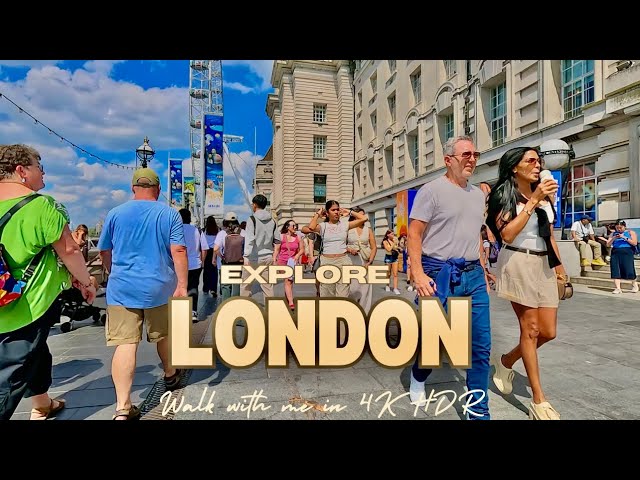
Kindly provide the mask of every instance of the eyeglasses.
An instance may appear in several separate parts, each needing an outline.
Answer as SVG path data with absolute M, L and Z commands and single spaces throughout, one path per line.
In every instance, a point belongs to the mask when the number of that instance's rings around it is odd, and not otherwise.
M 37 165 L 29 165 L 31 166 L 35 166 L 39 169 L 42 174 L 44 174 L 45 173 L 42 164 L 38 163 Z
M 460 157 L 465 160 L 469 160 L 473 155 L 473 158 L 477 161 L 480 157 L 480 152 L 475 152 L 467 151 L 460 154 L 455 155 L 454 154 L 448 156 L 456 157 Z

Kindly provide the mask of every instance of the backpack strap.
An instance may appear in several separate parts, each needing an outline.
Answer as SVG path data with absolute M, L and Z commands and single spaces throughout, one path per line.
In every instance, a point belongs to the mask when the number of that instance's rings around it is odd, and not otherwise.
M 0 240 L 5 226 L 8 222 L 16 213 L 19 210 L 24 206 L 33 200 L 41 196 L 42 195 L 36 193 L 28 196 L 16 204 L 6 213 L 0 218 Z M 38 264 L 45 252 L 45 248 L 42 248 L 33 258 L 23 273 L 22 281 L 26 284 L 33 275 Z M 0 242 L 0 250 L 5 250 L 3 245 Z
M 253 214 L 252 216 L 251 214 L 250 218 L 253 224 L 254 228 L 254 235 L 255 237 L 256 229 L 256 220 Z M 272 218 L 272 220 L 274 223 L 274 224 L 272 235 L 275 240 L 275 235 L 277 227 L 277 223 Z

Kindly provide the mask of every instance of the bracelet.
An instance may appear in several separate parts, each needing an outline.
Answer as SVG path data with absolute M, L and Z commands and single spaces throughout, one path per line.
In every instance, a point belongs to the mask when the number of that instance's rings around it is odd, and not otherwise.
M 523 208 L 523 210 L 528 216 L 532 216 L 532 214 L 533 212 L 528 210 L 525 208 Z

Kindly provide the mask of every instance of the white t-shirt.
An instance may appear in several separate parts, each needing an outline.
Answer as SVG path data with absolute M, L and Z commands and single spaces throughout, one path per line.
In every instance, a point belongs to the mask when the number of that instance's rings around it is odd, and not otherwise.
M 209 235 L 205 233 L 205 231 L 204 230 L 201 234 L 200 240 L 201 246 L 202 251 L 207 251 L 205 250 L 213 249 L 215 240 L 216 239 L 216 235 Z
M 583 225 L 581 221 L 577 221 L 572 224 L 571 231 L 575 231 L 578 238 L 583 239 L 586 235 L 585 241 L 589 240 L 588 235 L 594 235 L 594 231 L 590 222 L 587 226 Z
M 201 252 L 200 243 L 200 232 L 196 226 L 189 224 L 183 224 L 187 251 L 188 263 L 188 269 L 191 270 L 197 269 L 202 267 L 200 252 Z
M 544 252 L 547 251 L 545 240 L 539 235 L 539 230 L 537 214 L 536 214 L 535 210 L 529 218 L 525 226 L 521 231 L 514 239 L 510 246 Z M 548 203 L 546 205 L 537 207 L 543 209 L 546 211 L 550 224 L 553 225 L 555 221 L 552 206 Z M 518 204 L 516 208 L 516 213 L 518 214 L 523 211 L 524 206 L 523 204 Z
M 221 257 L 224 253 L 224 245 L 227 234 L 226 230 L 220 230 L 215 239 L 214 244 L 214 248 L 216 245 L 219 249 L 219 254 L 217 257 L 217 266 L 220 271 L 222 265 L 221 261 Z

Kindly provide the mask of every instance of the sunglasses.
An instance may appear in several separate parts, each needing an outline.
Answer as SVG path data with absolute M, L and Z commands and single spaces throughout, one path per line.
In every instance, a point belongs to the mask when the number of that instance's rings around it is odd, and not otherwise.
M 448 156 L 456 157 L 460 157 L 465 160 L 469 160 L 472 156 L 477 161 L 480 157 L 480 152 L 475 152 L 467 151 L 460 154 L 454 155 L 450 155 Z

